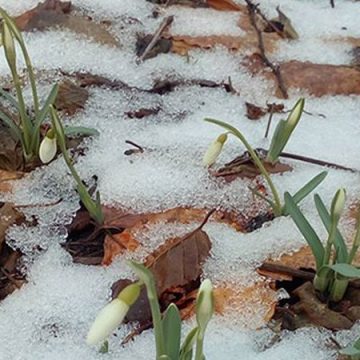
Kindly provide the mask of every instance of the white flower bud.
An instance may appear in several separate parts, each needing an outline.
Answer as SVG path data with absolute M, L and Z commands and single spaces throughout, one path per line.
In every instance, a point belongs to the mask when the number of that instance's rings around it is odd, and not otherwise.
M 49 130 L 46 135 L 42 141 L 40 145 L 39 152 L 39 157 L 42 163 L 46 164 L 50 162 L 55 156 L 57 152 L 57 141 L 54 133 L 53 130 Z
M 205 331 L 206 327 L 212 316 L 214 311 L 214 299 L 212 283 L 208 278 L 202 282 L 197 296 L 196 307 L 196 314 L 197 322 L 201 330 Z
M 104 340 L 121 324 L 125 317 L 129 309 L 129 305 L 125 302 L 116 298 L 108 304 L 100 311 L 91 327 L 86 340 L 87 344 L 91 345 L 95 345 Z
M 13 37 L 8 25 L 5 21 L 3 21 L 2 32 L 2 42 L 4 47 L 5 53 L 6 58 L 10 67 L 12 71 L 15 71 L 16 63 L 16 56 L 15 45 Z
M 331 212 L 333 217 L 333 221 L 338 222 L 345 205 L 346 197 L 346 192 L 344 188 L 338 189 L 333 199 L 331 207 Z
M 288 127 L 292 130 L 291 131 L 295 128 L 301 117 L 303 110 L 305 102 L 306 101 L 302 98 L 300 99 L 299 99 L 291 111 L 287 119 L 286 123 L 286 127 Z
M 104 307 L 99 313 L 89 331 L 86 341 L 88 345 L 94 345 L 106 339 L 123 321 L 130 307 L 139 297 L 141 288 L 138 282 L 134 284 L 131 284 L 124 288 L 117 297 Z
M 216 160 L 220 154 L 225 143 L 227 139 L 227 134 L 225 133 L 226 134 L 221 134 L 216 140 L 212 142 L 205 154 L 203 158 L 203 165 L 206 166 L 210 166 L 215 163 Z

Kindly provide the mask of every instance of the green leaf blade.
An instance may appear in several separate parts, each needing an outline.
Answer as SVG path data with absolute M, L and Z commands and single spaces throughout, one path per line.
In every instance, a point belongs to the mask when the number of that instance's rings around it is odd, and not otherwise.
M 328 267 L 338 274 L 344 277 L 348 278 L 352 279 L 351 278 L 355 279 L 356 278 L 360 278 L 360 269 L 359 269 L 352 265 L 345 263 L 339 263 L 331 265 Z
M 316 264 L 316 268 L 319 270 L 321 267 L 323 262 L 324 252 L 325 252 L 324 247 L 320 240 L 315 231 L 300 210 L 289 193 L 285 192 L 285 205 L 287 210 L 310 247 L 315 258 Z
M 181 318 L 178 309 L 175 304 L 170 304 L 166 310 L 162 322 L 165 345 L 166 355 L 173 360 L 179 360 L 180 349 L 181 331 Z
M 314 197 L 315 204 L 319 215 L 328 233 L 330 233 L 331 229 L 331 216 L 322 200 L 317 193 Z M 348 251 L 343 237 L 337 228 L 334 241 L 337 252 L 337 261 L 341 263 L 347 262 L 348 256 Z

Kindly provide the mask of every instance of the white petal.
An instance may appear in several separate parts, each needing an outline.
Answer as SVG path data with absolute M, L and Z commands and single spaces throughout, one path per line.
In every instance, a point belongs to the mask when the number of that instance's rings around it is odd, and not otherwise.
M 56 138 L 52 139 L 46 136 L 45 137 L 40 144 L 39 153 L 39 157 L 42 162 L 42 163 L 46 164 L 50 162 L 55 156 L 57 151 L 57 147 Z
M 103 308 L 99 313 L 89 331 L 86 341 L 89 345 L 94 345 L 106 339 L 121 323 L 129 310 L 129 306 L 124 302 L 116 298 Z

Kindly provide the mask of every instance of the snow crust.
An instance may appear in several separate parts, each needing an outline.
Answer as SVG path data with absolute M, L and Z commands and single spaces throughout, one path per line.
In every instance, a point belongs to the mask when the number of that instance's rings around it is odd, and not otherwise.
M 204 79 L 220 83 L 230 80 L 241 96 L 227 93 L 222 89 L 193 86 L 178 86 L 174 91 L 162 96 L 134 89 L 112 90 L 92 88 L 85 109 L 71 119 L 63 118 L 65 123 L 95 127 L 100 133 L 99 137 L 85 140 L 86 155 L 77 159 L 76 168 L 86 182 L 95 174 L 104 204 L 124 207 L 136 212 L 160 211 L 179 206 L 206 208 L 219 207 L 229 210 L 244 211 L 253 200 L 248 187 L 252 182 L 238 179 L 230 183 L 214 178 L 201 166 L 202 157 L 208 146 L 223 130 L 202 120 L 206 117 L 217 118 L 231 123 L 240 129 L 254 147 L 268 147 L 270 141 L 264 138 L 267 116 L 258 121 L 247 120 L 245 102 L 265 106 L 266 102 L 281 102 L 273 96 L 273 85 L 263 79 L 252 77 L 242 65 L 243 54 L 232 53 L 221 47 L 208 51 L 193 50 L 188 58 L 164 53 L 137 66 L 134 45 L 137 32 L 154 32 L 164 16 L 174 15 L 173 33 L 192 36 L 219 35 L 242 36 L 242 30 L 236 26 L 239 14 L 235 13 L 221 13 L 214 10 L 171 7 L 161 10 L 160 19 L 152 18 L 151 13 L 155 6 L 144 0 L 74 0 L 73 4 L 98 19 L 112 20 L 111 32 L 120 40 L 120 48 L 104 46 L 64 29 L 24 34 L 32 60 L 37 71 L 53 74 L 60 69 L 72 73 L 84 71 L 118 80 L 142 89 L 151 89 L 155 81 L 160 79 L 185 80 Z M 139 253 L 123 255 L 107 268 L 77 265 L 60 245 L 66 238 L 66 229 L 79 205 L 73 182 L 61 157 L 52 163 L 36 170 L 17 184 L 15 194 L 9 199 L 19 205 L 34 205 L 22 208 L 29 220 L 35 215 L 39 223 L 36 227 L 14 226 L 8 230 L 7 243 L 24 253 L 23 270 L 27 272 L 28 283 L 0 303 L 0 360 L 154 359 L 154 334 L 150 329 L 123 348 L 118 344 L 131 329 L 124 324 L 110 340 L 110 352 L 104 356 L 85 344 L 85 336 L 96 314 L 109 300 L 111 284 L 118 279 L 132 276 L 124 261 L 129 258 L 142 259 L 167 238 L 187 233 L 200 224 L 156 224 L 139 236 L 146 245 Z M 326 345 L 334 335 L 341 345 L 348 345 L 359 332 L 359 327 L 336 334 L 311 328 L 277 335 L 267 328 L 249 331 L 241 320 L 246 315 L 230 312 L 223 317 L 217 315 L 211 323 L 206 336 L 205 349 L 208 359 L 288 360 L 336 359 L 336 351 Z M 268 0 L 259 5 L 269 17 L 275 17 L 277 4 L 292 21 L 300 36 L 299 40 L 282 43 L 280 51 L 273 55 L 275 60 L 296 60 L 348 65 L 350 47 L 346 41 L 331 41 L 335 38 L 360 37 L 357 12 L 358 5 L 352 1 L 338 1 L 336 9 L 331 9 L 326 1 L 310 1 Z M 321 98 L 309 97 L 301 91 L 292 91 L 288 100 L 282 101 L 288 111 L 300 96 L 306 96 L 306 110 L 313 115 L 304 114 L 285 151 L 360 169 L 359 96 L 325 96 Z M 255 270 L 264 260 L 297 250 L 305 243 L 290 218 L 283 217 L 266 224 L 250 234 L 238 233 L 228 226 L 210 221 L 204 228 L 213 242 L 212 255 L 204 265 L 204 277 L 209 277 L 217 286 L 224 282 L 250 287 L 259 278 Z M 359 174 L 328 168 L 328 177 L 317 190 L 328 205 L 338 186 L 347 187 L 348 205 L 359 196 Z M 281 192 L 293 193 L 324 168 L 317 166 L 284 159 L 293 167 L 293 172 L 271 176 Z M 37 0 L 0 0 L 0 5 L 15 16 L 37 5 Z M 230 138 L 215 167 L 223 165 L 245 150 L 235 138 Z M 312 200 L 310 196 L 301 205 L 315 228 L 324 236 L 325 232 L 316 215 Z M 142 119 L 131 119 L 125 114 L 142 108 L 160 108 L 158 113 Z M 124 151 L 130 148 L 124 140 L 132 140 L 144 148 L 144 154 L 125 156 Z M 0 76 L 9 76 L 4 55 L 0 54 Z M 277 122 L 286 115 L 274 114 L 270 137 Z M 345 222 L 341 225 L 347 234 L 351 234 L 353 224 Z M 45 94 L 50 85 L 43 82 L 41 92 Z M 136 18 L 140 22 L 128 23 L 129 18 Z M 187 329 L 191 321 L 184 324 Z

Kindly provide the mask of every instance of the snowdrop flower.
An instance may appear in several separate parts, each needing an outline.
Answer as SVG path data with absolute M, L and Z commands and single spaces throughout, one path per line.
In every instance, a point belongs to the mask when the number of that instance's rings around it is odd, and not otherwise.
M 39 152 L 39 157 L 42 163 L 46 164 L 50 162 L 55 156 L 57 152 L 57 142 L 55 134 L 53 130 L 54 129 L 50 129 L 42 141 L 40 145 Z
M 139 296 L 141 288 L 139 282 L 128 286 L 121 291 L 119 295 L 102 309 L 97 316 L 88 333 L 86 341 L 88 345 L 94 345 L 104 340 L 121 324 L 130 308 L 131 305 L 136 301 Z
M 203 165 L 206 166 L 210 166 L 215 163 L 216 160 L 220 154 L 225 143 L 227 139 L 227 134 L 225 133 L 219 136 L 216 140 L 212 142 L 205 154 L 203 158 Z
M 196 316 L 198 325 L 202 332 L 204 332 L 213 314 L 214 310 L 214 300 L 212 283 L 208 278 L 202 282 L 197 296 L 196 307 Z

